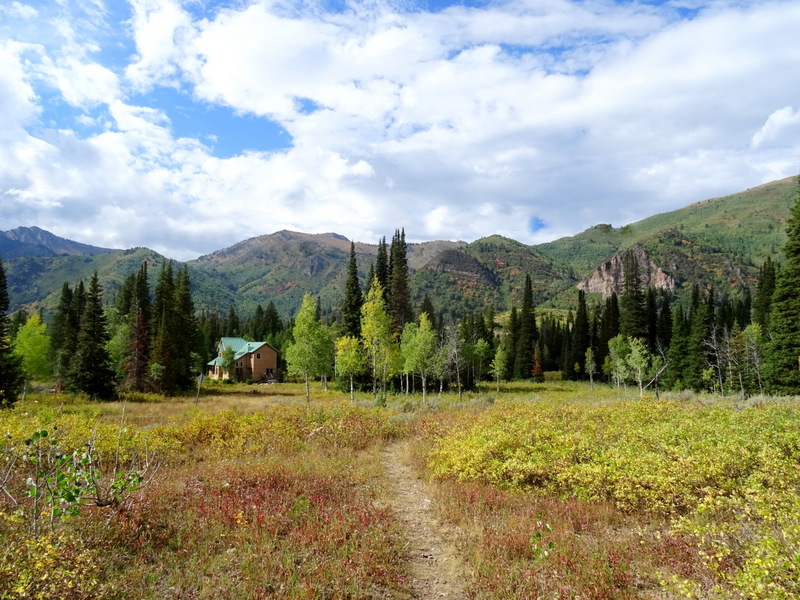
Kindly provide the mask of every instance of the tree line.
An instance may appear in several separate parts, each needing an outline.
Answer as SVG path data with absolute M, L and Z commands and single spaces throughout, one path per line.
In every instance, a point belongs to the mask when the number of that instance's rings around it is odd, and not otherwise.
M 681 302 L 666 291 L 642 287 L 639 262 L 631 249 L 624 254 L 621 292 L 589 306 L 584 292 L 578 291 L 576 308 L 565 315 L 543 310 L 537 315 L 530 276 L 525 276 L 521 302 L 499 319 L 492 309 L 455 319 L 437 311 L 427 296 L 415 309 L 411 300 L 405 230 L 396 230 L 389 246 L 383 237 L 363 290 L 354 247 L 351 243 L 342 303 L 327 312 L 308 294 L 295 318 L 283 321 L 271 301 L 265 310 L 260 304 L 249 318 L 241 319 L 232 307 L 227 314 L 194 310 L 188 269 L 164 262 L 151 287 L 146 262 L 124 282 L 113 304 L 105 306 L 96 272 L 88 284 L 64 285 L 47 334 L 40 315 L 26 316 L 22 310 L 9 318 L 5 274 L 0 261 L 0 404 L 9 405 L 16 399 L 26 378 L 54 378 L 58 387 L 106 400 L 119 391 L 176 393 L 193 385 L 193 376 L 203 372 L 221 336 L 238 336 L 269 343 L 279 350 L 285 371 L 306 381 L 336 377 L 352 394 L 356 388 L 370 389 L 378 401 L 390 390 L 427 393 L 434 386 L 467 389 L 484 380 L 543 380 L 546 372 L 560 372 L 562 379 L 610 382 L 616 386 L 635 385 L 642 393 L 649 388 L 746 394 L 761 393 L 792 394 L 800 388 L 800 242 L 800 180 L 797 196 L 789 217 L 783 265 L 767 259 L 761 267 L 753 296 L 746 286 L 737 298 L 718 297 L 714 289 L 695 286 Z

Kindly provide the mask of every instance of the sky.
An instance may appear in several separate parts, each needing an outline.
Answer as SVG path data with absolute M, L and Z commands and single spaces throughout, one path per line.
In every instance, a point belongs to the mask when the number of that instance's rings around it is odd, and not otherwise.
M 704 199 L 740 191 L 800 172 L 800 5 L 799 1 L 479 0 L 1 0 L 0 5 L 0 230 L 35 225 L 72 240 L 113 248 L 146 246 L 177 260 L 189 260 L 255 236 L 286 229 L 314 233 L 333 232 L 370 244 L 402 227 L 409 242 L 442 239 L 470 241 L 497 233 L 531 245 L 571 235 L 601 222 L 619 226 Z

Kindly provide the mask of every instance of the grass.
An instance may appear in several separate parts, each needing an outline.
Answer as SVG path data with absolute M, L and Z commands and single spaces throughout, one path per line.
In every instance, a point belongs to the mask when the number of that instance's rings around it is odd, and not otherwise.
M 5 495 L 0 509 L 0 598 L 410 598 L 403 532 L 383 502 L 381 449 L 393 440 L 408 439 L 418 470 L 432 481 L 432 492 L 440 519 L 458 526 L 458 543 L 470 574 L 470 598 L 796 598 L 800 568 L 800 409 L 795 401 L 762 399 L 742 404 L 709 396 L 663 396 L 660 401 L 605 387 L 550 380 L 543 384 L 505 384 L 497 394 L 493 383 L 463 395 L 431 393 L 425 406 L 418 395 L 389 396 L 386 408 L 375 408 L 370 393 L 360 394 L 352 404 L 346 394 L 315 389 L 307 407 L 301 385 L 249 386 L 208 386 L 196 402 L 193 394 L 184 398 L 135 397 L 124 403 L 89 403 L 77 397 L 34 394 L 22 405 L 0 414 Z M 91 439 L 99 460 L 99 482 L 111 487 L 113 464 L 122 473 L 157 464 L 149 484 L 119 494 L 119 504 L 84 508 L 77 516 L 40 523 L 39 536 L 31 536 L 32 511 L 26 479 L 55 460 L 55 448 L 67 455 Z M 31 434 L 44 428 L 56 442 L 38 465 L 16 460 Z

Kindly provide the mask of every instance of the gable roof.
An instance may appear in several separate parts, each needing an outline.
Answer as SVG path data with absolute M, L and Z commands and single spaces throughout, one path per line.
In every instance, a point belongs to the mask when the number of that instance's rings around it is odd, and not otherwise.
M 229 347 L 235 352 L 234 360 L 237 360 L 249 353 L 253 353 L 264 346 L 267 346 L 275 350 L 274 348 L 265 342 L 251 342 L 239 337 L 222 337 L 218 345 L 218 351 L 224 350 L 225 348 Z

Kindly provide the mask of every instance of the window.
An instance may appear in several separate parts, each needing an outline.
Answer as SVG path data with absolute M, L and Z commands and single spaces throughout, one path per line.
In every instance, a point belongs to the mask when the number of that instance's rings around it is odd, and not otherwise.
M 256 359 L 261 359 L 261 354 L 259 353 L 256 354 Z

